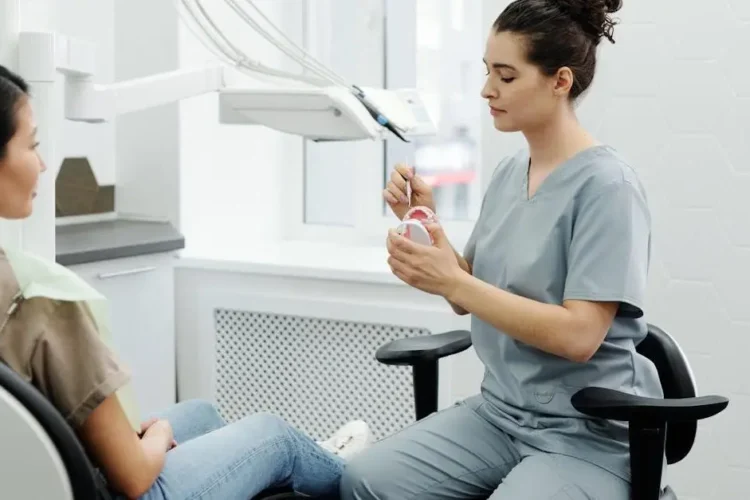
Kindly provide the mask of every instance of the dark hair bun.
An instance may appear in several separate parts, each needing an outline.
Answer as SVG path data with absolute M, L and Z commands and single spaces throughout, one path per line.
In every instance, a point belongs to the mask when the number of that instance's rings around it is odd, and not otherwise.
M 568 14 L 589 35 L 598 43 L 602 38 L 607 38 L 610 42 L 614 43 L 613 33 L 616 22 L 609 15 L 621 9 L 622 5 L 622 0 L 552 0 L 552 3 L 556 4 L 558 8 Z

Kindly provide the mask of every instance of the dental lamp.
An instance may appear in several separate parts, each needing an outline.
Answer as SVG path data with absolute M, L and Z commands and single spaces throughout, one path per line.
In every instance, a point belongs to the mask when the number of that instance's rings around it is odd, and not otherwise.
M 219 96 L 219 122 L 225 124 L 260 125 L 315 141 L 346 141 L 370 139 L 383 139 L 392 134 L 407 142 L 409 137 L 434 135 L 435 128 L 417 92 L 412 89 L 393 90 L 366 88 L 349 84 L 294 43 L 269 21 L 251 0 L 244 1 L 276 32 L 275 36 L 260 24 L 236 0 L 225 0 L 226 4 L 251 28 L 304 68 L 307 74 L 296 74 L 270 68 L 248 57 L 222 32 L 199 0 L 176 0 L 180 17 L 201 41 L 221 62 L 214 66 L 169 72 L 102 86 L 94 82 L 95 57 L 93 44 L 52 33 L 21 33 L 19 43 L 21 74 L 48 75 L 56 71 L 65 75 L 64 115 L 67 120 L 95 123 L 110 121 L 119 115 L 149 108 L 216 91 Z M 230 88 L 226 86 L 226 72 L 230 67 L 246 75 L 272 81 L 269 85 L 259 88 Z

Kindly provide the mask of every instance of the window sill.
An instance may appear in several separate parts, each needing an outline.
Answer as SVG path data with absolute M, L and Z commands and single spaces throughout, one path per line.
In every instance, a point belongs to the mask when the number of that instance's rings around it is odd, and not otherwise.
M 188 246 L 182 253 L 177 262 L 178 267 L 184 268 L 302 278 L 399 285 L 407 286 L 392 274 L 387 263 L 387 252 L 385 247 L 345 245 L 318 242 L 298 241 L 281 241 L 255 244 L 213 246 L 204 249 Z

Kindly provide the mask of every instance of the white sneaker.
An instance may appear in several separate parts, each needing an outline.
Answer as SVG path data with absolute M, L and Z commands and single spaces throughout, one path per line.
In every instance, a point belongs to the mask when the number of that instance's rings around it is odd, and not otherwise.
M 345 460 L 349 460 L 354 456 L 369 447 L 373 441 L 373 436 L 370 428 L 366 422 L 362 421 L 354 421 L 348 423 L 342 427 L 327 440 L 317 443 L 323 448 L 332 453 L 341 457 Z

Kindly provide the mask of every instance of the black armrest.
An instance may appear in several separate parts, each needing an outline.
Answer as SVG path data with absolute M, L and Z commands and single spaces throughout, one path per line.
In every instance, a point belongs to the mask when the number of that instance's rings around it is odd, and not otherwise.
M 605 388 L 595 387 L 590 387 L 577 391 L 571 399 L 572 406 L 580 412 L 589 416 L 612 420 L 629 421 L 673 422 L 680 421 L 695 421 L 707 418 L 717 414 L 726 408 L 728 404 L 728 399 L 720 396 L 708 396 L 674 399 L 663 399 L 643 397 Z
M 472 344 L 470 331 L 457 330 L 439 334 L 414 337 L 394 340 L 380 347 L 376 354 L 376 359 L 382 363 L 389 365 L 408 365 L 412 366 L 420 363 L 434 361 L 463 351 L 469 348 Z

